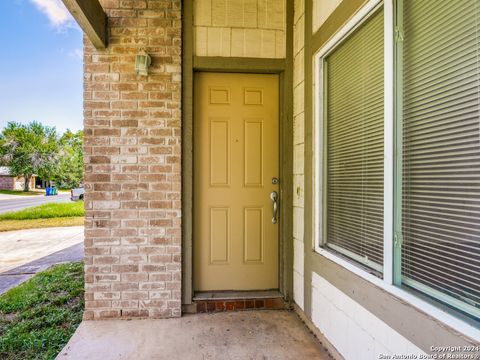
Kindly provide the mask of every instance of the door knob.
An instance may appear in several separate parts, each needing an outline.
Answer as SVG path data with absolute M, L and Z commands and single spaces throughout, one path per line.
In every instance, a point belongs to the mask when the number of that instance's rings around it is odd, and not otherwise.
M 277 223 L 278 204 L 278 194 L 276 191 L 272 191 L 270 195 L 271 201 L 272 199 L 273 208 L 273 212 L 272 223 L 275 224 Z

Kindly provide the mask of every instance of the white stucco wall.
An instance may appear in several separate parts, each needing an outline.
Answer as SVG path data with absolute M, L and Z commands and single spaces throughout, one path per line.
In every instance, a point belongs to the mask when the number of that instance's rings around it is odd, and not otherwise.
M 425 353 L 385 323 L 316 273 L 312 273 L 312 321 L 324 335 L 346 359 L 364 360 L 379 359 L 379 354 L 412 354 L 419 355 Z

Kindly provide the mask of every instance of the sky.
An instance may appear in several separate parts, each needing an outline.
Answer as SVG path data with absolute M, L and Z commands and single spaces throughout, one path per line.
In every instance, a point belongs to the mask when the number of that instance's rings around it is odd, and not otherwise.
M 28 123 L 35 120 L 50 126 L 55 126 L 60 133 L 68 129 L 75 131 L 83 128 L 83 102 L 82 32 L 60 0 L 0 0 L 0 130 L 10 121 Z

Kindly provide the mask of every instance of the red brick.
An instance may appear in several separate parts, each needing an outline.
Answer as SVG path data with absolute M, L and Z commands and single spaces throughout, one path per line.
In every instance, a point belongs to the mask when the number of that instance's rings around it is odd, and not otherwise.
M 202 301 L 196 303 L 196 311 L 200 313 L 203 313 L 207 311 L 206 303 Z
M 245 309 L 254 309 L 255 307 L 255 300 L 245 300 Z
M 243 300 L 238 300 L 235 302 L 235 306 L 236 310 L 241 310 L 245 309 L 245 301 Z
M 264 308 L 265 306 L 265 301 L 262 299 L 256 299 L 255 302 L 255 308 Z
M 215 304 L 215 311 L 225 311 L 226 309 L 226 307 L 225 302 L 221 301 L 216 301 Z
M 228 301 L 224 304 L 226 305 L 226 310 L 229 311 L 234 311 L 235 309 L 235 301 Z
M 206 302 L 207 312 L 214 312 L 216 308 L 215 301 L 208 301 Z
M 285 308 L 285 305 L 283 299 L 279 298 L 273 298 L 271 299 L 265 299 L 265 307 L 268 309 L 281 309 Z

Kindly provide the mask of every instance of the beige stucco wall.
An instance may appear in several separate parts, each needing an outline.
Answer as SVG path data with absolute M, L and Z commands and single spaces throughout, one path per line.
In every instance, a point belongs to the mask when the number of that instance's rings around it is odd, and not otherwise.
M 315 33 L 325 21 L 341 2 L 343 0 L 313 0 L 312 9 L 312 33 Z
M 194 55 L 201 56 L 242 57 L 265 58 L 285 58 L 286 48 L 286 6 L 285 0 L 194 0 Z
M 25 179 L 22 177 L 15 177 L 13 181 L 13 190 L 24 190 L 25 184 Z M 32 189 L 36 188 L 35 187 L 35 177 L 33 176 L 30 180 L 29 188 Z
M 293 276 L 294 290 L 294 300 L 303 310 L 304 304 L 303 298 L 304 294 L 304 280 L 303 276 L 304 268 L 304 247 L 303 243 L 304 233 L 304 201 L 303 197 L 304 191 L 304 45 L 305 13 L 304 0 L 295 0 L 294 5 L 294 42 L 293 46 L 294 66 L 293 81 L 294 107 L 294 161 L 293 166 L 294 178 L 293 201 L 293 226 L 294 248 L 294 272 Z

